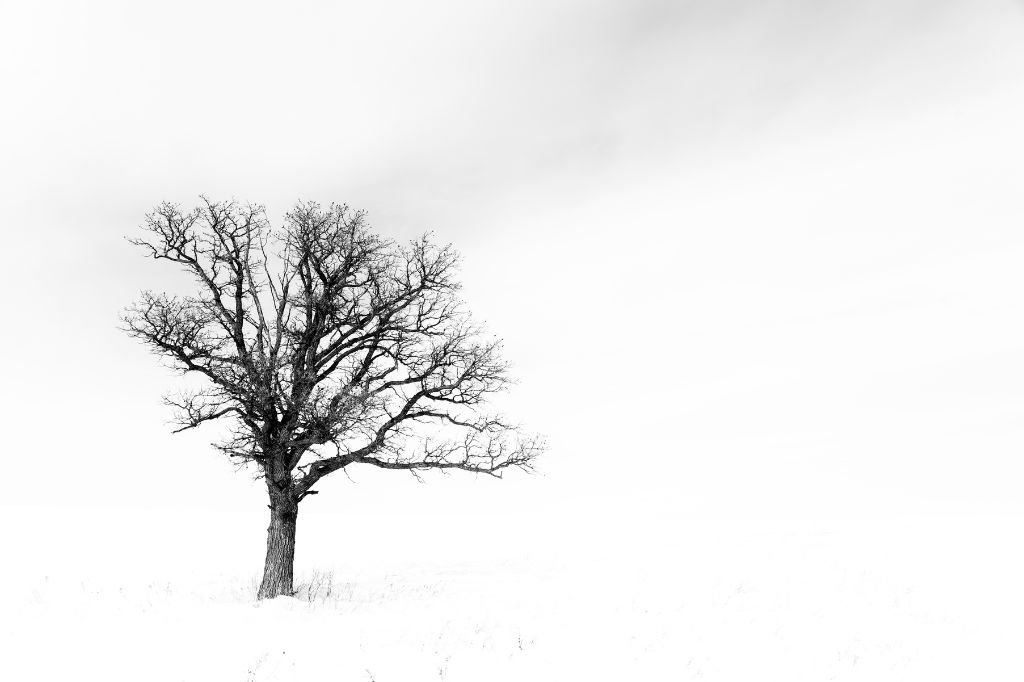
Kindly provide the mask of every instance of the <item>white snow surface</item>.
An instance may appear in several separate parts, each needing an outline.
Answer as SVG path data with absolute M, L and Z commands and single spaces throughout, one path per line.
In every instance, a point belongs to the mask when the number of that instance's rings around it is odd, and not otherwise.
M 121 521 L 119 530 L 148 528 L 119 551 L 71 558 L 34 547 L 24 564 L 5 566 L 5 583 L 15 585 L 2 606 L 0 638 L 7 680 L 285 681 L 544 680 L 906 680 L 1020 679 L 1024 666 L 1017 654 L 1024 601 L 1017 523 L 1008 517 L 914 518 L 824 524 L 654 519 L 645 527 L 610 521 L 561 538 L 555 533 L 530 541 L 497 533 L 473 545 L 448 542 L 394 545 L 391 552 L 374 551 L 374 533 L 353 533 L 335 549 L 349 559 L 313 568 L 299 559 L 298 595 L 264 602 L 253 600 L 257 577 L 231 542 L 175 542 L 158 549 L 161 524 L 172 527 L 173 519 L 141 516 Z M 64 551 L 105 548 L 82 536 L 53 538 Z M 195 566 L 168 556 L 199 551 Z

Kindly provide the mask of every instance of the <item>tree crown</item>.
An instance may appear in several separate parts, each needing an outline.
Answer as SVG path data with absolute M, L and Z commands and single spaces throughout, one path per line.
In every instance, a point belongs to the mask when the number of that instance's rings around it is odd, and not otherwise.
M 272 227 L 262 206 L 206 200 L 188 212 L 166 202 L 145 217 L 144 237 L 129 240 L 153 258 L 178 264 L 195 278 L 196 294 L 179 297 L 147 291 L 123 316 L 124 329 L 185 373 L 197 373 L 206 379 L 204 388 L 164 398 L 177 411 L 178 431 L 194 428 L 205 422 L 225 418 L 232 422 L 231 434 L 216 447 L 232 457 L 257 464 L 268 482 L 302 499 L 323 476 L 357 462 L 395 470 L 460 469 L 499 476 L 508 467 L 528 468 L 544 444 L 486 410 L 488 398 L 510 384 L 508 364 L 501 358 L 499 341 L 486 337 L 459 301 L 456 274 L 459 258 L 453 247 L 434 244 L 429 233 L 404 245 L 382 238 L 366 225 L 365 214 L 342 205 L 296 204 L 279 228 Z

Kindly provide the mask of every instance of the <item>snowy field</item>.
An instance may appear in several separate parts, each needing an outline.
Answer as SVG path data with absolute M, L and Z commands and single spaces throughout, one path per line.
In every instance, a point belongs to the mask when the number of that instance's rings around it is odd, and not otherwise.
M 125 537 L 127 548 L 85 533 L 60 538 L 65 551 L 85 552 L 75 564 L 51 550 L 47 566 L 5 564 L 5 584 L 16 582 L 1 615 L 6 680 L 43 680 L 392 681 L 437 680 L 909 680 L 1020 679 L 1024 668 L 1019 652 L 1024 604 L 1019 524 L 1008 519 L 919 519 L 812 527 L 806 523 L 662 522 L 643 528 L 612 524 L 561 543 L 556 532 L 527 547 L 521 534 L 507 547 L 495 536 L 475 546 L 427 532 L 384 551 L 370 533 L 352 533 L 332 551 L 349 553 L 349 559 L 312 568 L 299 551 L 300 591 L 296 598 L 254 602 L 257 574 L 246 569 L 231 540 L 202 539 L 191 567 L 172 554 L 197 550 L 197 544 L 158 531 L 174 532 L 171 517 L 121 520 L 121 530 L 145 527 L 168 543 L 160 547 L 143 533 Z
M 0 25 L 6 103 L 0 110 L 3 331 L 4 450 L 16 473 L 0 502 L 4 522 L 0 566 L 0 682 L 424 682 L 649 680 L 934 682 L 1024 680 L 1024 267 L 1024 5 L 1016 0 L 781 0 L 315 3 L 52 1 L 12 4 Z M 519 380 L 506 412 L 551 444 L 534 477 L 431 477 L 427 483 L 352 467 L 302 505 L 297 544 L 298 595 L 266 603 L 253 600 L 265 549 L 266 492 L 210 450 L 211 430 L 172 435 L 161 394 L 180 388 L 176 378 L 117 328 L 118 315 L 140 289 L 173 290 L 180 283 L 124 242 L 157 201 L 194 203 L 198 194 L 264 203 L 275 222 L 298 198 L 348 202 L 390 238 L 404 240 L 431 228 L 463 253 L 466 304 L 505 345 Z

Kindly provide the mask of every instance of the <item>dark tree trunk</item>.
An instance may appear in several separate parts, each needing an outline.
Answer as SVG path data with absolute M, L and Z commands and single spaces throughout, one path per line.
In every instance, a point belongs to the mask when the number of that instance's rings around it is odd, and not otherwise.
M 270 524 L 268 528 L 267 549 L 263 579 L 257 595 L 259 599 L 273 598 L 281 595 L 293 596 L 293 574 L 298 504 L 289 494 L 271 494 L 270 500 Z

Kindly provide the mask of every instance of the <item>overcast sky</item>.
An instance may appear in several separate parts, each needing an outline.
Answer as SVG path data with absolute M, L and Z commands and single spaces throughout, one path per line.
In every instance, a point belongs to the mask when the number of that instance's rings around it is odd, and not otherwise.
M 0 205 L 4 234 L 5 452 L 22 482 L 0 504 L 120 505 L 128 508 L 260 505 L 261 490 L 209 449 L 210 431 L 171 436 L 160 397 L 176 379 L 116 328 L 119 313 L 141 289 L 174 286 L 173 274 L 126 245 L 148 209 L 165 199 L 191 204 L 199 194 L 263 203 L 276 219 L 297 199 L 344 202 L 365 210 L 383 234 L 404 239 L 429 228 L 464 253 L 465 298 L 505 345 L 520 379 L 507 408 L 530 428 L 548 434 L 551 450 L 536 476 L 494 481 L 448 476 L 421 485 L 404 475 L 355 469 L 324 484 L 321 509 L 459 510 L 472 506 L 625 514 L 636 508 L 677 516 L 853 516 L 895 513 L 1017 513 L 1023 511 L 1024 388 L 1024 5 L 1008 0 L 670 0 L 512 3 L 478 1 L 432 3 L 24 2 L 6 4 L 0 24 Z

